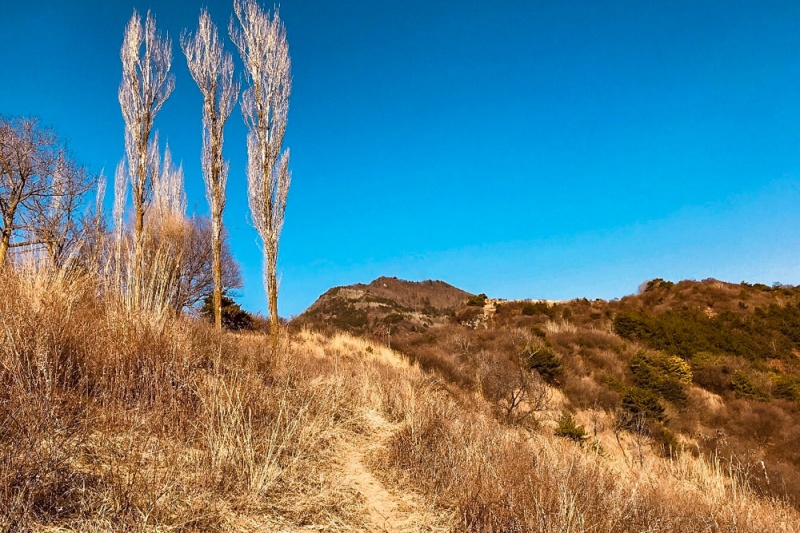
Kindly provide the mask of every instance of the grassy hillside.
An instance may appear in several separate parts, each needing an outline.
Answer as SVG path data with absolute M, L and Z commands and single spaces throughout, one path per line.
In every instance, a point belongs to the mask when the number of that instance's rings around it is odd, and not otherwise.
M 726 467 L 743 473 L 754 488 L 762 494 L 800 501 L 800 288 L 726 283 L 715 280 L 672 282 L 654 280 L 644 285 L 638 294 L 613 301 L 579 299 L 567 302 L 503 301 L 468 295 L 445 317 L 422 317 L 407 312 L 392 322 L 392 346 L 455 387 L 478 394 L 492 404 L 498 421 L 534 428 L 547 418 L 548 404 L 544 386 L 553 387 L 564 400 L 563 407 L 594 428 L 600 416 L 613 433 L 633 433 L 657 453 L 668 458 L 684 452 L 718 458 Z M 384 330 L 371 337 L 378 342 L 387 342 Z
M 563 413 L 572 403 L 562 382 L 569 366 L 557 336 L 576 334 L 561 321 L 546 327 L 545 337 L 528 336 L 526 342 L 550 342 L 560 365 L 551 376 L 532 381 L 524 402 L 505 418 L 489 385 L 470 386 L 464 369 L 448 378 L 376 343 L 344 334 L 286 333 L 278 355 L 268 356 L 266 338 L 253 334 L 216 333 L 205 324 L 188 318 L 128 312 L 113 299 L 104 299 L 92 278 L 77 273 L 6 269 L 0 293 L 0 529 L 12 531 L 200 530 L 256 531 L 798 531 L 799 513 L 784 502 L 755 493 L 746 474 L 720 459 L 683 454 L 666 460 L 654 454 L 639 434 L 626 429 L 614 430 L 608 410 L 581 410 L 571 426 Z M 502 342 L 486 328 L 448 329 L 452 344 L 473 355 L 472 343 Z M 516 418 L 516 409 L 540 408 L 532 417 Z M 627 342 L 606 331 L 597 337 L 622 345 Z M 592 422 L 585 439 L 578 426 Z M 424 340 L 431 347 L 445 340 Z

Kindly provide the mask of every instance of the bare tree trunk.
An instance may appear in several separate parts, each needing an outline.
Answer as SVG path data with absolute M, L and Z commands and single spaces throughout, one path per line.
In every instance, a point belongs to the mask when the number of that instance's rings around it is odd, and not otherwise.
M 212 260 L 213 282 L 214 287 L 213 292 L 214 319 L 216 328 L 219 332 L 222 327 L 222 286 L 221 251 L 222 247 L 221 236 L 221 221 L 216 216 L 212 221 L 212 251 L 213 255 Z
M 0 266 L 5 265 L 8 250 L 10 246 L 11 237 L 14 230 L 14 219 L 16 215 L 18 203 L 18 200 L 14 199 L 8 202 L 7 207 L 4 213 L 2 213 L 4 226 L 2 232 L 0 232 Z
M 0 238 L 0 269 L 5 263 L 7 253 L 10 243 L 10 234 L 4 232 Z
M 270 341 L 271 351 L 274 356 L 277 352 L 278 340 L 280 324 L 278 309 L 278 288 L 276 272 L 274 265 L 276 257 L 272 258 L 268 258 L 268 262 L 273 264 L 267 271 L 266 275 L 267 279 L 267 285 L 268 301 L 270 320 Z
M 143 205 L 136 204 L 135 215 L 136 220 L 134 238 L 134 255 L 133 259 L 134 263 L 133 280 L 133 304 L 138 307 L 141 303 L 141 292 L 143 281 L 143 270 L 142 266 L 143 260 L 143 246 L 144 224 L 144 212 Z

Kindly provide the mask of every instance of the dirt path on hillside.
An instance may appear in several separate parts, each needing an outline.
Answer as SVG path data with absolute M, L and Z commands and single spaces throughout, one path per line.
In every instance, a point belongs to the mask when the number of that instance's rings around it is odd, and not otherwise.
M 358 497 L 363 498 L 368 514 L 367 531 L 388 532 L 441 531 L 441 526 L 437 527 L 432 514 L 424 508 L 418 497 L 409 491 L 402 494 L 388 489 L 371 471 L 367 463 L 370 455 L 383 447 L 398 427 L 385 420 L 381 415 L 373 411 L 368 411 L 366 418 L 371 430 L 369 434 L 355 441 L 347 446 L 342 463 L 343 474 L 342 483 L 349 487 Z

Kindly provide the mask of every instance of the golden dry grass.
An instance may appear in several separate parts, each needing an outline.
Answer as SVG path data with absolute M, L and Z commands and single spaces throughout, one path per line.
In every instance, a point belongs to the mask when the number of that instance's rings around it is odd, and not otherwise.
M 708 462 L 685 454 L 669 462 L 647 452 L 643 467 L 635 461 L 625 461 L 611 450 L 587 446 L 581 447 L 569 441 L 555 438 L 549 432 L 534 433 L 498 424 L 493 419 L 465 411 L 445 392 L 432 390 L 421 396 L 413 414 L 409 414 L 405 427 L 396 434 L 385 455 L 384 462 L 393 468 L 399 480 L 438 495 L 440 507 L 455 514 L 454 530 L 470 531 L 798 531 L 797 511 L 782 502 L 759 499 L 735 471 L 724 469 L 719 461 Z
M 668 462 L 648 453 L 644 462 L 631 461 L 631 441 L 622 440 L 627 456 L 616 450 L 608 432 L 600 436 L 604 452 L 555 438 L 546 422 L 535 431 L 499 424 L 481 397 L 446 386 L 391 350 L 345 335 L 325 336 L 305 331 L 284 338 L 278 354 L 270 358 L 264 336 L 222 334 L 189 319 L 135 313 L 101 291 L 93 278 L 74 272 L 6 268 L 0 286 L 0 531 L 200 530 L 205 531 L 591 531 L 797 531 L 798 512 L 782 503 L 758 498 L 737 473 L 718 462 L 683 456 Z

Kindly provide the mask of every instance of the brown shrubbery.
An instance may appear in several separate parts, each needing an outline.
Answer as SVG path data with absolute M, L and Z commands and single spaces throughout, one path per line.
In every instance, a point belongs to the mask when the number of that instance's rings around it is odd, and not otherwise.
M 789 421 L 797 417 L 800 401 L 800 288 L 725 284 L 714 280 L 674 283 L 656 280 L 643 286 L 642 293 L 611 302 L 581 299 L 566 302 L 516 301 L 495 303 L 496 311 L 463 304 L 448 323 L 435 324 L 423 331 L 399 323 L 392 333 L 392 345 L 447 382 L 470 391 L 488 401 L 500 422 L 546 422 L 552 415 L 532 408 L 523 400 L 516 406 L 525 374 L 519 372 L 519 356 L 530 339 L 539 339 L 545 347 L 528 367 L 555 389 L 551 409 L 600 409 L 630 417 L 642 416 L 642 438 L 667 457 L 685 447 L 695 453 L 723 454 L 748 473 L 749 482 L 765 494 L 800 502 L 799 472 L 796 442 L 800 441 L 800 426 Z M 751 421 L 751 412 L 764 412 L 769 422 Z

